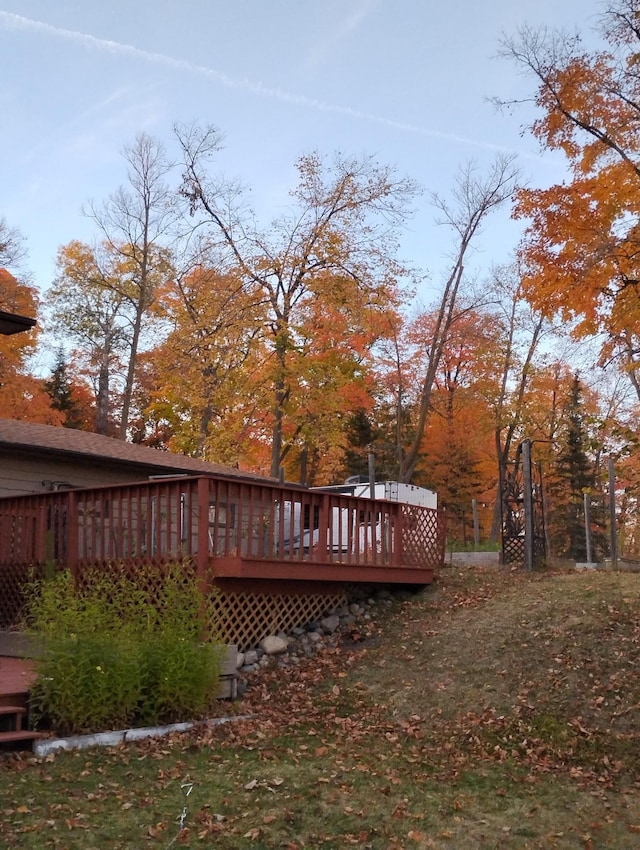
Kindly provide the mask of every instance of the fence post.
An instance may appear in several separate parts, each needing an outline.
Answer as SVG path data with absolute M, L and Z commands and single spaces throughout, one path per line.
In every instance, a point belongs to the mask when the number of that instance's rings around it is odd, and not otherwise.
M 531 443 L 529 439 L 524 439 L 522 443 L 523 492 L 523 502 L 525 533 L 525 566 L 526 570 L 531 571 L 534 565 L 534 535 L 532 485 L 531 464 Z
M 611 455 L 608 460 L 609 497 L 610 527 L 610 537 L 611 559 L 612 569 L 616 571 L 618 558 L 617 543 L 617 523 L 615 497 L 615 481 L 614 460 Z
M 583 493 L 584 511 L 585 535 L 586 553 L 586 557 L 587 563 L 592 563 L 591 527 L 590 510 L 590 495 L 586 492 Z
M 474 532 L 474 551 L 478 550 L 480 541 L 479 528 L 478 504 L 476 498 L 472 498 L 472 503 L 473 524 Z

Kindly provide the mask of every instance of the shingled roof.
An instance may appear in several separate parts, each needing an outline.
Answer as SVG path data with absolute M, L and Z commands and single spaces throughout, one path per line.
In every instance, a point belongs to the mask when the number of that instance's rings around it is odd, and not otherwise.
M 207 462 L 199 459 L 129 443 L 89 432 L 22 421 L 0 418 L 0 450 L 7 448 L 16 453 L 42 454 L 51 459 L 55 457 L 75 458 L 79 461 L 90 459 L 102 462 L 112 462 L 138 469 L 146 476 L 150 474 L 215 474 L 262 481 L 270 479 L 220 464 Z
M 16 314 L 14 310 L 9 310 L 3 309 L 7 307 L 11 308 L 15 291 L 19 286 L 18 282 L 14 276 L 4 268 L 0 268 L 0 334 L 5 335 L 10 335 L 29 330 L 36 325 L 36 320 L 33 318 Z

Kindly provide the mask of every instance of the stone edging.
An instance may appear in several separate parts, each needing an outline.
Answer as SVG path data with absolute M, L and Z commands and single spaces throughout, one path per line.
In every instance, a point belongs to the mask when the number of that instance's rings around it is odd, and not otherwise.
M 113 731 L 54 739 L 40 739 L 33 742 L 33 753 L 39 758 L 61 750 L 82 749 L 97 746 L 115 747 L 121 744 L 153 737 L 160 737 L 175 732 L 187 731 L 195 726 L 200 725 L 203 721 L 194 721 L 171 724 L 166 726 L 133 728 L 127 730 Z M 251 715 L 238 715 L 204 721 L 204 725 L 215 726 L 237 721 L 250 719 Z

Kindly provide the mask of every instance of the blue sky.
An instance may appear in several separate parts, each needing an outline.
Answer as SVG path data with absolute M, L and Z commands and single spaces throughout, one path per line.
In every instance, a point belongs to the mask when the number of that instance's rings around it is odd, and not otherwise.
M 487 97 L 522 98 L 532 95 L 532 85 L 503 60 L 494 59 L 501 32 L 512 33 L 522 24 L 557 26 L 588 31 L 601 7 L 595 0 L 493 0 L 489 2 L 412 0 L 123 0 L 0 0 L 0 102 L 4 119 L 0 142 L 2 200 L 0 214 L 28 238 L 28 268 L 43 291 L 54 279 L 56 250 L 73 239 L 91 241 L 94 230 L 80 209 L 90 198 L 100 201 L 126 180 L 121 148 L 143 130 L 170 144 L 173 123 L 195 121 L 218 126 L 226 140 L 217 167 L 251 187 L 251 200 L 263 222 L 275 218 L 288 201 L 287 192 L 295 183 L 294 163 L 300 155 L 313 149 L 328 153 L 371 154 L 417 180 L 427 190 L 448 194 L 459 166 L 472 159 L 483 169 L 498 152 L 516 152 L 530 185 L 547 185 L 562 179 L 565 167 L 560 156 L 540 153 L 534 140 L 520 131 L 533 114 L 527 105 L 512 116 L 497 114 Z M 427 302 L 444 271 L 450 242 L 447 233 L 434 225 L 435 212 L 425 195 L 402 240 L 404 257 L 430 275 L 420 293 Z M 520 230 L 504 212 L 487 223 L 474 260 L 479 271 L 509 260 Z

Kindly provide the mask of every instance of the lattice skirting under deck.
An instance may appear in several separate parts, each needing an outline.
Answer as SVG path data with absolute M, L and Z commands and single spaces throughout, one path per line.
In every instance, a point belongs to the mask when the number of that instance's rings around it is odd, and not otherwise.
M 214 618 L 211 631 L 216 631 L 222 642 L 236 644 L 241 652 L 256 646 L 263 637 L 282 631 L 287 632 L 296 627 L 302 627 L 323 617 L 333 609 L 345 605 L 348 599 L 346 590 L 327 594 L 317 593 L 308 594 L 303 593 L 272 594 L 261 592 L 239 592 L 223 590 L 215 594 L 212 603 Z

